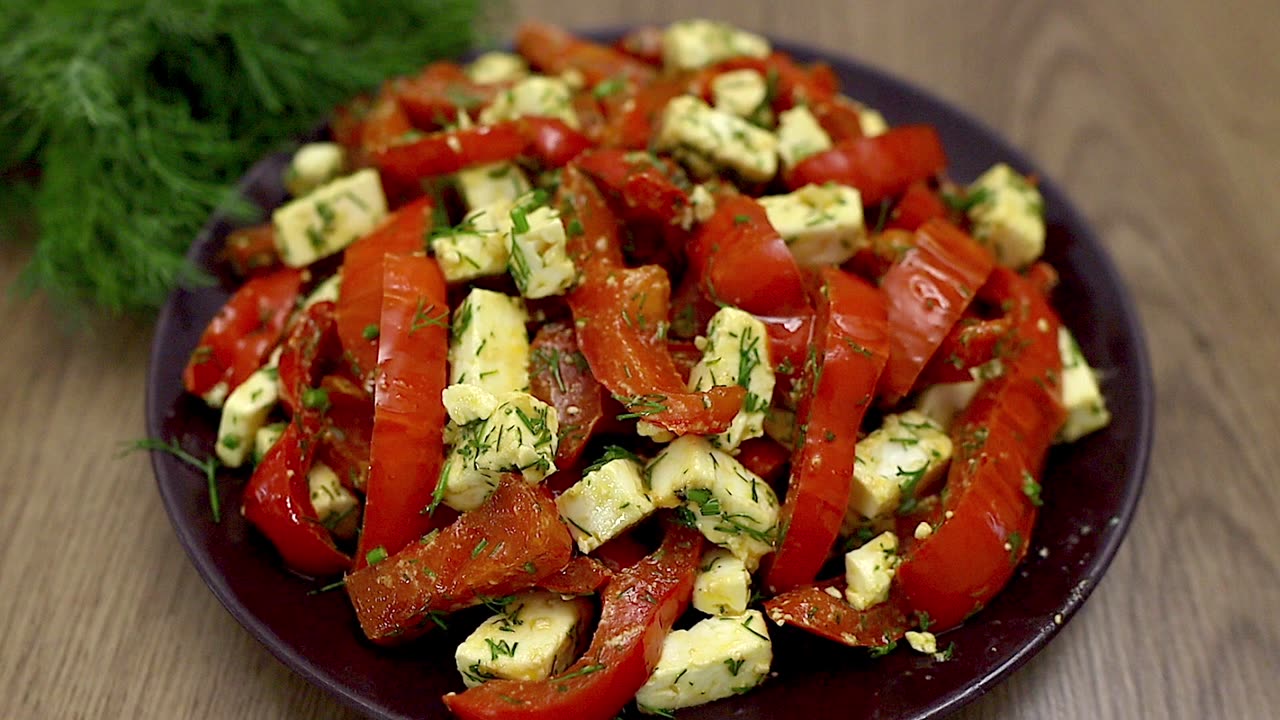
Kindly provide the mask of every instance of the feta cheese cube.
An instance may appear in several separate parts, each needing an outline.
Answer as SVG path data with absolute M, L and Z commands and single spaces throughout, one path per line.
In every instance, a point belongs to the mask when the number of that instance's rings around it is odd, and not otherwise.
M 482 54 L 466 66 L 465 71 L 469 78 L 474 82 L 482 84 L 492 84 L 517 81 L 528 75 L 528 65 L 522 56 L 506 52 L 491 51 Z
M 906 413 L 885 416 L 882 426 L 856 443 L 854 475 L 845 522 L 846 533 L 864 518 L 875 518 L 893 513 L 901 504 L 922 496 L 941 478 L 952 456 L 952 442 L 946 433 L 923 413 L 909 409 Z
M 290 267 L 301 267 L 338 252 L 376 227 L 387 215 L 386 201 L 377 170 L 365 169 L 320 186 L 304 197 L 298 198 L 276 209 L 273 214 L 275 244 L 284 264 Z
M 259 463 L 270 449 L 283 434 L 288 423 L 278 422 L 260 427 L 254 436 L 253 463 Z
M 572 107 L 572 89 L 564 79 L 539 75 L 533 75 L 520 80 L 508 89 L 498 94 L 490 105 L 481 111 L 478 119 L 481 124 L 488 125 L 529 116 L 543 117 L 559 119 L 574 130 L 580 127 L 579 120 Z
M 845 599 L 857 610 L 864 610 L 887 600 L 890 586 L 899 561 L 897 553 L 898 543 L 896 535 L 886 531 L 859 548 L 849 552 L 845 555 L 846 581 Z
M 773 551 L 776 540 L 779 509 L 778 499 L 770 486 L 730 455 L 713 447 L 707 439 L 691 434 L 674 439 L 646 467 L 651 499 L 657 507 L 679 507 L 694 519 L 696 526 L 708 540 L 726 548 L 743 561 L 748 569 L 754 570 L 763 556 Z
M 748 119 L 765 102 L 768 90 L 765 78 L 757 70 L 747 68 L 721 73 L 712 80 L 711 89 L 715 109 Z
M 926 415 L 945 432 L 949 432 L 955 417 L 970 403 L 983 381 L 975 379 L 968 381 L 935 384 L 922 391 L 917 397 L 915 409 Z
M 695 608 L 710 615 L 741 615 L 746 611 L 750 598 L 750 575 L 743 561 L 722 548 L 715 548 L 703 554 L 700 571 L 695 581 L 692 603 Z
M 525 325 L 529 317 L 521 299 L 475 287 L 470 292 L 453 314 L 449 355 L 451 384 L 467 383 L 481 387 L 495 395 L 515 391 L 525 390 L 530 386 L 528 373 L 530 353 L 528 334 Z
M 492 415 L 498 404 L 497 398 L 485 388 L 468 383 L 448 385 L 442 393 L 442 402 L 450 419 L 459 426 L 487 419 Z
M 1062 442 L 1072 442 L 1109 424 L 1111 418 L 1105 399 L 1100 390 L 1096 373 L 1084 357 L 1077 342 L 1065 326 L 1059 326 L 1058 343 L 1062 361 L 1062 386 L 1063 404 L 1067 411 L 1067 417 L 1057 439 Z
M 732 452 L 746 439 L 760 437 L 764 434 L 763 423 L 773 394 L 775 375 L 770 356 L 767 331 L 763 323 L 752 315 L 734 307 L 723 307 L 709 320 L 706 339 L 702 344 L 703 358 L 692 368 L 688 382 L 689 390 L 706 391 L 715 386 L 739 385 L 748 390 L 743 406 L 726 431 L 710 438 L 711 442 L 721 449 Z
M 457 428 L 454 447 L 446 458 L 439 481 L 443 503 L 457 510 L 468 511 L 479 507 L 498 484 L 504 473 L 520 473 L 526 482 L 536 483 L 557 470 L 554 461 L 559 431 L 557 410 L 525 392 L 508 392 L 496 395 L 497 406 L 488 417 Z
M 698 705 L 739 694 L 757 686 L 767 677 L 772 659 L 772 648 L 763 614 L 756 610 L 750 610 L 741 615 L 711 617 L 700 621 L 687 630 L 672 631 L 665 639 L 658 662 L 652 674 L 635 696 L 639 711 L 651 714 Z
M 530 191 L 531 187 L 522 170 L 512 162 L 500 162 L 461 170 L 456 175 L 458 187 L 467 206 L 471 211 L 489 209 L 493 216 L 501 216 L 508 212 L 517 200 Z
M 771 53 L 770 44 L 764 37 L 738 29 L 726 23 L 703 19 L 690 19 L 673 23 L 667 27 L 663 34 L 663 62 L 666 69 L 694 70 L 735 57 L 745 57 L 765 58 Z
M 574 663 L 589 617 L 583 601 L 565 600 L 544 591 L 518 595 L 499 613 L 487 619 L 459 645 L 455 653 L 456 665 L 467 687 L 475 687 L 490 679 L 526 680 L 531 681 L 544 680 L 562 672 Z
M 777 172 L 777 139 L 773 134 L 729 113 L 713 109 L 696 96 L 684 95 L 671 100 L 664 109 L 659 128 L 654 141 L 656 149 L 683 153 L 683 157 L 701 159 L 734 172 L 747 181 L 760 182 L 770 180 Z
M 855 188 L 834 184 L 815 185 L 811 184 L 784 195 L 760 197 L 759 202 L 764 208 L 770 223 L 782 237 L 800 265 L 811 267 L 843 263 L 868 242 L 860 194 Z
M 790 169 L 809 156 L 831 149 L 834 143 L 807 106 L 798 105 L 779 114 L 779 120 L 777 129 L 778 151 L 785 169 Z
M 558 211 L 549 206 L 543 206 L 529 212 L 519 207 L 511 211 L 512 224 L 510 234 L 508 267 L 522 295 L 532 299 L 564 294 L 576 281 L 576 268 L 567 253 L 567 236 Z
M 585 473 L 582 479 L 561 494 L 556 500 L 559 513 L 566 523 L 580 551 L 585 554 L 593 551 L 605 542 L 621 534 L 651 514 L 655 507 L 645 489 L 641 465 L 636 459 L 619 457 Z
M 1004 163 L 998 163 L 979 176 L 968 188 L 969 198 L 978 198 L 967 211 L 974 238 L 992 249 L 999 263 L 1007 267 L 1021 268 L 1036 260 L 1043 253 L 1045 240 L 1044 205 L 1039 191 L 1023 176 Z
M 316 188 L 341 175 L 345 170 L 347 164 L 346 151 L 340 144 L 329 142 L 306 143 L 295 152 L 283 178 L 283 184 L 290 194 L 296 198 L 303 197 Z
M 938 652 L 936 636 L 933 633 L 927 632 L 906 631 L 905 637 L 910 647 L 915 651 L 924 654 L 932 655 Z
M 337 537 L 344 539 L 354 539 L 358 527 L 357 516 L 358 500 L 354 494 L 342 485 L 340 479 L 334 470 L 322 463 L 316 462 L 310 469 L 307 476 L 310 500 L 319 522 Z
M 215 448 L 215 454 L 223 465 L 233 468 L 243 465 L 253 449 L 256 434 L 279 399 L 278 373 L 274 367 L 266 367 L 256 371 L 228 395 L 221 415 Z
M 509 206 L 498 204 L 491 207 L 478 209 L 467 214 L 458 227 L 434 231 L 430 240 L 431 249 L 439 264 L 447 282 L 456 283 L 487 276 L 499 275 L 506 272 L 509 259 L 507 234 L 509 227 Z

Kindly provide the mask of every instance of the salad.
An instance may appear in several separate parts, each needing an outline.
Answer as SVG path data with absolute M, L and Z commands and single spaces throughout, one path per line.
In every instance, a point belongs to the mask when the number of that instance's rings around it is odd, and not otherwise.
M 366 638 L 379 646 L 411 643 L 487 605 L 489 613 L 457 648 L 458 688 L 443 699 L 459 717 L 612 718 L 628 704 L 658 715 L 752 690 L 777 666 L 769 633 L 786 624 L 874 654 L 905 644 L 946 661 L 936 633 L 955 627 L 997 595 L 1025 554 L 1041 502 L 1039 480 L 1048 448 L 1104 427 L 1110 419 L 1094 373 L 1049 303 L 1057 274 L 1041 259 L 1046 233 L 1036 180 L 998 163 L 966 186 L 946 177 L 946 151 L 930 125 L 896 125 L 844 93 L 829 66 L 799 64 L 758 36 L 716 21 L 693 20 L 633 31 L 610 47 L 529 22 L 517 32 L 517 53 L 487 53 L 465 65 L 440 61 L 337 110 L 331 140 L 299 148 L 283 181 L 293 197 L 264 225 L 233 232 L 224 255 L 245 280 L 205 330 L 184 371 L 184 388 L 222 412 L 215 449 L 219 462 L 248 474 L 240 508 L 292 571 L 340 585 Z

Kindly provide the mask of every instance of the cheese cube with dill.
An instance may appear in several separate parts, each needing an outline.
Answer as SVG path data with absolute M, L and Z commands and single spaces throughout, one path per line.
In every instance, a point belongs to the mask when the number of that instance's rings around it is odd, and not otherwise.
M 318 521 L 337 537 L 344 539 L 354 539 L 358 527 L 357 512 L 359 501 L 353 493 L 342 485 L 337 473 L 325 464 L 317 462 L 309 469 L 307 478 L 310 500 Z
M 750 598 L 750 575 L 743 561 L 722 548 L 715 548 L 704 553 L 694 587 L 692 603 L 695 608 L 710 615 L 740 615 L 746 611 Z
M 710 437 L 711 442 L 721 449 L 732 452 L 746 439 L 764 435 L 763 424 L 773 394 L 775 375 L 770 356 L 767 331 L 763 323 L 752 315 L 734 307 L 723 307 L 708 322 L 706 338 L 699 341 L 704 357 L 691 369 L 688 386 L 692 391 L 706 391 L 715 386 L 743 386 L 747 392 L 742 408 L 724 432 Z
M 886 531 L 855 550 L 848 552 L 845 556 L 846 581 L 845 600 L 857 610 L 865 610 L 887 600 L 891 583 L 899 561 L 897 553 L 898 539 L 894 533 Z
M 223 465 L 233 468 L 242 466 L 254 449 L 255 437 L 279 399 L 278 374 L 275 368 L 269 366 L 257 370 L 227 396 L 221 415 L 215 447 L 216 456 Z
M 1039 192 L 1025 177 L 1004 163 L 996 163 L 968 186 L 969 205 L 967 214 L 972 224 L 972 236 L 981 243 L 991 248 L 1000 264 L 1012 268 L 1021 268 L 1038 259 L 1043 252 L 1045 243 L 1044 202 Z
M 751 182 L 763 182 L 772 179 L 777 170 L 777 139 L 773 134 L 754 125 L 735 115 L 712 108 L 699 98 L 687 94 L 670 100 L 664 109 L 654 144 L 658 151 L 670 151 L 688 164 L 690 158 L 703 161 L 730 171 Z
M 437 487 L 440 501 L 460 512 L 478 508 L 498 485 L 504 473 L 518 473 L 530 484 L 540 482 L 557 469 L 554 463 L 559 428 L 557 410 L 525 392 L 497 393 L 495 408 L 487 418 L 458 427 L 454 432 L 455 445 L 446 458 Z
M 346 150 L 341 145 L 331 142 L 318 142 L 303 144 L 294 154 L 283 178 L 283 184 L 292 196 L 299 198 L 339 176 L 344 172 L 347 164 Z
M 703 619 L 688 629 L 673 631 L 665 638 L 656 667 L 649 678 L 636 694 L 637 709 L 646 714 L 667 714 L 672 710 L 699 705 L 745 692 L 759 685 L 768 675 L 772 659 L 772 645 L 763 615 L 758 610 L 750 610 L 740 615 L 724 615 Z
M 663 62 L 665 68 L 679 70 L 694 70 L 736 57 L 766 58 L 770 53 L 771 47 L 767 39 L 759 35 L 744 31 L 723 22 L 701 19 L 689 19 L 673 23 L 665 29 L 662 40 Z
M 767 82 L 762 74 L 755 69 L 745 68 L 721 73 L 712 80 L 712 95 L 715 109 L 748 119 L 765 102 L 768 92 Z
M 621 534 L 651 514 L 656 509 L 645 488 L 640 461 L 628 452 L 615 447 L 609 449 L 604 458 L 586 469 L 581 479 L 555 499 L 558 509 L 580 551 L 585 554 L 593 551 L 605 542 Z
M 573 664 L 588 620 L 583 603 L 560 598 L 545 591 L 516 595 L 496 614 L 487 619 L 459 645 L 455 653 L 456 665 L 465 685 L 470 688 L 492 679 L 524 680 L 531 681 L 544 680 L 563 671 Z
M 903 413 L 886 415 L 881 426 L 856 443 L 855 450 L 854 476 L 844 525 L 846 534 L 864 518 L 875 518 L 888 515 L 897 510 L 909 510 L 917 497 L 922 497 L 941 479 L 952 455 L 952 441 L 942 429 L 920 411 L 911 410 Z
M 495 51 L 491 51 L 482 54 L 466 66 L 465 73 L 474 82 L 482 84 L 492 84 L 517 81 L 529 75 L 528 65 L 524 58 L 514 53 Z
M 877 110 L 857 101 L 854 101 L 858 111 L 859 123 L 862 134 L 866 137 L 875 137 L 883 134 L 888 131 L 889 127 L 888 123 L 882 114 Z
M 253 448 L 253 460 L 255 464 L 260 463 L 270 449 L 279 439 L 283 435 L 288 423 L 279 422 L 261 426 L 254 435 Z
M 563 294 L 575 283 L 577 273 L 576 268 L 567 253 L 567 235 L 558 210 L 546 205 L 532 209 L 519 204 L 511 212 L 511 221 L 508 268 L 522 296 L 533 299 Z
M 559 119 L 574 130 L 581 126 L 572 106 L 572 89 L 566 81 L 560 78 L 540 75 L 533 75 L 520 80 L 508 89 L 498 94 L 490 105 L 481 112 L 478 119 L 481 124 L 489 125 L 522 117 L 542 117 Z
M 969 404 L 982 384 L 982 380 L 975 380 L 947 383 L 940 383 L 929 386 L 917 396 L 915 409 L 926 415 L 944 432 L 948 432 L 956 416 Z
M 1062 388 L 1063 404 L 1067 412 L 1067 417 L 1057 439 L 1062 442 L 1072 442 L 1109 424 L 1111 417 L 1100 389 L 1096 373 L 1088 363 L 1071 333 L 1065 326 L 1059 326 L 1058 342 L 1062 363 Z
M 300 312 L 304 311 L 316 304 L 322 302 L 337 302 L 340 294 L 342 273 L 340 268 L 335 274 L 327 278 L 314 287 L 312 291 L 306 296 L 299 308 Z
M 805 105 L 798 105 L 779 114 L 777 131 L 778 145 L 778 152 L 786 169 L 790 169 L 809 156 L 831 149 L 833 145 L 831 138 L 821 126 L 817 119 Z
M 301 267 L 338 252 L 373 229 L 387 216 L 387 205 L 377 170 L 365 169 L 345 177 L 339 178 L 317 188 L 304 197 L 298 198 L 276 209 L 272 215 L 276 248 L 284 264 L 293 268 Z
M 763 556 L 773 551 L 777 536 L 779 505 L 776 495 L 769 485 L 727 453 L 712 446 L 705 437 L 687 435 L 675 439 L 651 460 L 645 470 L 651 499 L 657 507 L 676 508 L 683 521 L 695 527 L 710 541 L 725 548 L 743 561 L 748 569 L 754 570 Z
M 855 188 L 834 184 L 811 184 L 784 195 L 762 197 L 759 201 L 764 208 L 770 223 L 783 238 L 798 263 L 803 266 L 812 267 L 843 263 L 854 255 L 856 251 L 867 243 L 867 233 L 864 221 L 860 194 Z
M 490 209 L 495 217 L 499 217 L 508 212 L 518 199 L 530 191 L 531 187 L 522 170 L 512 162 L 500 162 L 461 170 L 456 174 L 457 184 L 464 200 L 470 210 Z
M 485 389 L 494 395 L 528 389 L 530 348 L 526 326 L 528 315 L 522 299 L 475 287 L 455 310 L 452 320 L 449 359 L 451 384 L 469 383 Z
M 509 206 L 501 203 L 492 207 L 474 210 L 468 213 L 458 226 L 434 229 L 428 242 L 447 282 L 456 283 L 505 273 L 509 260 L 507 232 L 509 228 Z

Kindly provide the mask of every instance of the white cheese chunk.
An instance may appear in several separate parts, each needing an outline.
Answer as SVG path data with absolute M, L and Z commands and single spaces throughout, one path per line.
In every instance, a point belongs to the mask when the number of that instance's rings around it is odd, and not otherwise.
M 739 117 L 748 118 L 765 102 L 768 90 L 766 81 L 763 75 L 754 69 L 746 68 L 721 73 L 712 80 L 711 90 L 715 109 L 730 113 Z
M 344 487 L 335 471 L 325 464 L 317 462 L 309 469 L 307 478 L 310 500 L 320 524 L 327 528 L 337 537 L 345 539 L 354 538 L 358 527 L 356 512 L 360 502 L 351 491 Z
M 710 615 L 740 615 L 745 612 L 750 599 L 750 575 L 743 561 L 722 548 L 714 548 L 703 554 L 700 571 L 695 580 L 692 603 L 695 608 Z
M 652 513 L 655 507 L 645 488 L 640 463 L 631 458 L 619 457 L 585 473 L 582 479 L 561 494 L 556 500 L 559 513 L 566 523 L 580 551 L 585 554 L 593 551 L 605 542 L 621 534 Z
M 692 217 L 689 224 L 690 228 L 693 222 L 703 223 L 709 220 L 715 213 L 716 205 L 714 197 L 704 184 L 697 184 L 690 193 L 689 198 Z
M 487 619 L 459 645 L 455 653 L 456 665 L 467 687 L 475 687 L 490 679 L 526 680 L 531 681 L 544 680 L 565 670 L 574 662 L 585 622 L 582 603 L 565 600 L 544 591 L 518 595 L 501 612 Z
M 784 195 L 760 197 L 759 202 L 764 208 L 770 223 L 783 238 L 798 263 L 803 266 L 814 267 L 843 263 L 868 242 L 860 194 L 855 188 L 834 184 L 815 185 L 811 184 Z
M 859 548 L 849 552 L 845 555 L 846 581 L 845 599 L 857 610 L 864 610 L 887 600 L 890 586 L 899 561 L 897 553 L 898 543 L 896 535 L 886 531 Z
M 683 153 L 682 158 L 695 157 L 734 172 L 747 181 L 763 182 L 771 179 L 777 172 L 777 139 L 773 134 L 729 113 L 713 109 L 697 97 L 686 95 L 672 99 L 664 109 L 658 131 L 654 141 L 656 149 Z
M 294 198 L 303 197 L 315 189 L 343 174 L 347 165 L 346 151 L 340 144 L 329 142 L 317 142 L 302 145 L 294 154 L 283 178 L 284 186 Z
M 488 419 L 497 408 L 498 400 L 492 393 L 480 386 L 467 383 L 448 385 L 442 393 L 442 402 L 450 419 L 458 425 L 466 425 L 476 421 Z
M 279 399 L 278 373 L 274 367 L 266 367 L 256 371 L 228 395 L 221 415 L 215 448 L 216 455 L 222 464 L 230 468 L 240 467 L 249 457 L 254 448 L 255 437 Z
M 1096 373 L 1084 357 L 1077 342 L 1065 326 L 1059 326 L 1058 343 L 1062 361 L 1062 386 L 1063 404 L 1067 412 L 1067 417 L 1058 435 L 1058 441 L 1072 442 L 1109 424 L 1111 417 L 1100 389 Z
M 692 391 L 706 391 L 715 386 L 741 385 L 748 391 L 742 407 L 724 432 L 710 438 L 712 443 L 721 449 L 732 452 L 746 439 L 760 437 L 764 434 L 763 423 L 774 391 L 775 375 L 770 355 L 767 331 L 763 323 L 752 315 L 734 307 L 723 307 L 708 322 L 706 339 L 702 342 L 703 358 L 691 369 L 688 386 Z
M 863 135 L 867 137 L 875 137 L 883 134 L 888 131 L 889 127 L 888 123 L 882 114 L 877 110 L 860 103 L 855 103 L 858 109 L 858 113 L 860 128 Z
M 846 534 L 864 518 L 877 518 L 893 513 L 904 501 L 925 495 L 930 488 L 941 479 L 952 455 L 952 442 L 946 433 L 923 413 L 911 410 L 904 413 L 885 416 L 882 425 L 856 443 L 854 473 L 845 525 Z
M 937 641 L 936 636 L 932 633 L 924 631 L 920 632 L 912 631 L 905 632 L 905 638 L 912 649 L 917 652 L 931 655 L 937 653 Z
M 501 203 L 487 208 L 482 208 L 469 212 L 459 226 L 434 232 L 430 241 L 432 251 L 447 282 L 454 283 L 506 273 L 509 260 L 508 248 L 509 206 Z
M 528 389 L 530 352 L 528 335 L 525 325 L 529 317 L 521 299 L 475 287 L 455 311 L 452 319 L 449 355 L 451 384 L 469 383 L 485 389 L 494 395 Z
M 373 229 L 386 217 L 387 207 L 378 172 L 373 169 L 365 169 L 320 186 L 304 197 L 298 198 L 276 209 L 273 214 L 275 244 L 284 264 L 290 267 L 301 267 L 338 252 Z
M 772 646 L 763 616 L 758 610 L 750 610 L 741 615 L 711 617 L 700 621 L 687 630 L 672 631 L 665 639 L 658 662 L 652 674 L 636 695 L 637 708 L 642 712 L 653 714 L 698 705 L 739 694 L 757 686 L 767 677 L 772 659 Z
M 970 402 L 983 382 L 976 380 L 948 383 L 939 383 L 928 387 L 919 394 L 916 401 L 916 409 L 926 415 L 945 432 L 949 432 L 954 419 Z
M 727 453 L 713 447 L 707 439 L 691 434 L 676 439 L 664 448 L 647 466 L 646 473 L 649 479 L 650 496 L 657 507 L 680 507 L 694 519 L 696 526 L 709 541 L 727 548 L 751 570 L 755 569 L 763 556 L 773 551 L 776 540 L 779 509 L 778 499 L 770 486 Z
M 532 299 L 564 294 L 576 281 L 576 268 L 567 253 L 567 236 L 558 211 L 548 205 L 529 211 L 513 209 L 510 235 L 508 268 L 523 296 Z
M 321 302 L 337 302 L 340 292 L 342 272 L 340 267 L 336 273 L 318 284 L 306 297 L 299 308 L 299 312 L 305 311 L 312 306 Z
M 745 57 L 765 58 L 771 53 L 770 44 L 764 37 L 738 29 L 726 23 L 703 19 L 689 19 L 673 23 L 664 30 L 662 43 L 664 68 L 681 70 L 694 70 L 735 57 Z
M 777 129 L 778 151 L 785 168 L 790 169 L 809 156 L 832 148 L 833 144 L 831 139 L 807 106 L 798 105 L 779 114 L 779 120 Z
M 1036 260 L 1043 253 L 1045 241 L 1044 204 L 1039 191 L 1023 176 L 1004 163 L 998 163 L 979 176 L 967 189 L 970 198 L 977 198 L 967 212 L 975 239 L 992 249 L 999 264 L 1013 268 L 1021 268 Z
M 520 473 L 526 482 L 537 483 L 556 471 L 554 457 L 558 442 L 558 417 L 556 409 L 523 392 L 508 392 L 496 395 L 496 406 L 488 417 L 459 427 L 454 431 L 456 444 L 446 458 L 439 482 L 444 503 L 460 512 L 478 508 L 498 485 L 503 473 Z
M 260 463 L 265 455 L 284 433 L 288 423 L 278 422 L 260 427 L 254 436 L 253 460 L 255 464 Z
M 519 198 L 529 192 L 531 187 L 523 171 L 512 162 L 500 162 L 465 169 L 458 172 L 456 176 L 458 187 L 469 210 L 490 209 L 494 216 L 500 216 L 508 211 Z
M 469 78 L 474 82 L 482 84 L 492 84 L 516 81 L 528 76 L 528 66 L 523 57 L 512 53 L 495 51 L 490 51 L 482 54 L 466 66 L 465 71 Z
M 478 119 L 481 124 L 488 125 L 529 116 L 561 119 L 568 126 L 575 129 L 580 127 L 579 120 L 572 107 L 572 88 L 562 78 L 534 75 L 520 80 L 508 89 L 498 94 L 490 105 L 481 111 Z

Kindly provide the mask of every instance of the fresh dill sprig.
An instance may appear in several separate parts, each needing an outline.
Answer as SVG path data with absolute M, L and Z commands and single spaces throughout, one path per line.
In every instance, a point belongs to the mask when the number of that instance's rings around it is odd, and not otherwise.
M 154 438 L 144 438 L 125 445 L 122 450 L 122 455 L 138 451 L 156 451 L 168 453 L 202 473 L 206 481 L 211 514 L 214 523 L 221 523 L 221 505 L 217 485 L 217 471 L 222 465 L 215 455 L 202 460 L 184 449 L 177 439 L 165 441 Z
M 156 309 L 173 287 L 210 281 L 184 258 L 185 250 L 213 208 L 230 200 L 229 184 L 265 153 L 280 148 L 327 116 L 335 106 L 393 76 L 414 71 L 432 59 L 459 54 L 474 41 L 487 0 L 192 0 L 176 3 L 141 0 L 49 0 L 39 3 L 6 3 L 0 11 L 0 138 L 0 195 L 32 185 L 37 242 L 18 289 L 42 290 L 62 306 L 90 306 L 118 315 Z

